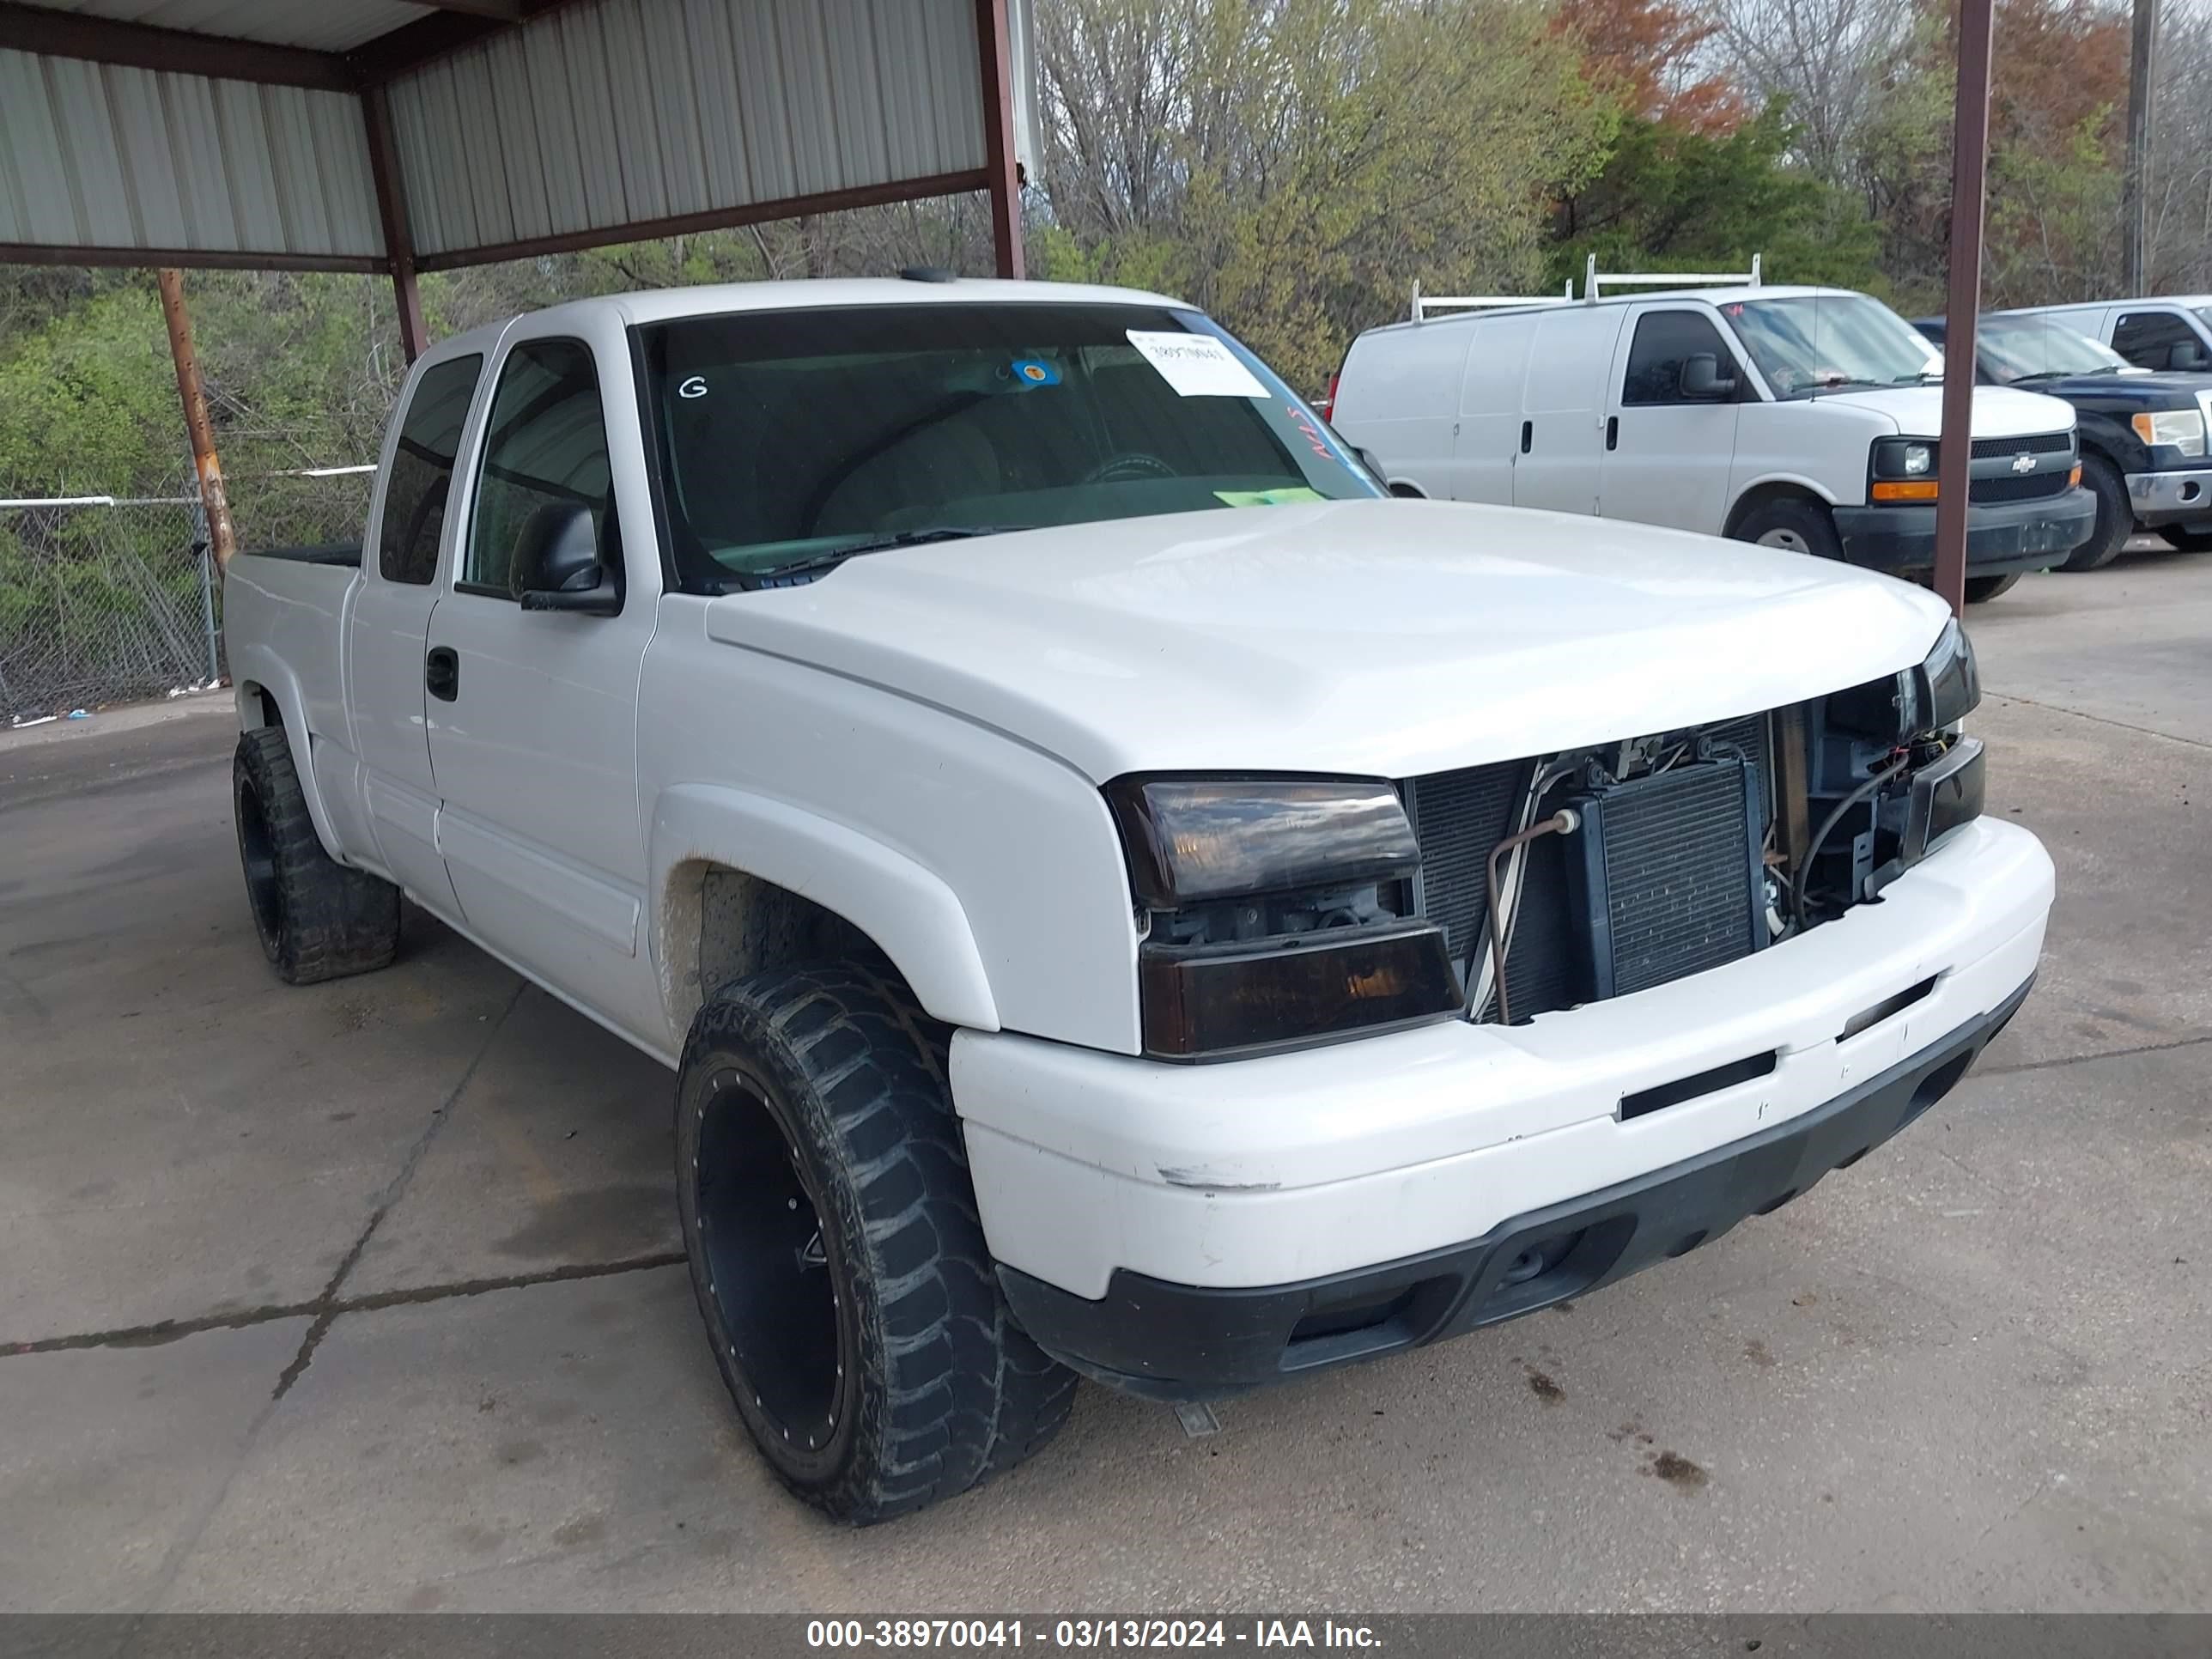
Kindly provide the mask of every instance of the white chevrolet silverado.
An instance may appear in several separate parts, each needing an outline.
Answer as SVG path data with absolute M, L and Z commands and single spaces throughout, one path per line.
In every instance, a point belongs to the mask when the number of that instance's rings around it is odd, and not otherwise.
M 304 983 L 392 962 L 407 897 L 673 1071 L 680 1219 L 706 1329 L 740 1417 L 782 1480 L 834 1516 L 870 1522 L 956 1493 L 1037 1449 L 1064 1420 L 1078 1373 L 1152 1398 L 1192 1401 L 1434 1341 L 1580 1295 L 1780 1206 L 1898 1132 L 1952 1089 L 2028 992 L 2054 888 L 2051 860 L 2024 830 L 1981 816 L 1984 749 L 1962 726 L 1979 692 L 1971 647 L 1929 593 L 1816 557 L 1589 517 L 1389 498 L 1321 421 L 1212 321 L 1160 295 L 1034 283 L 881 281 L 704 289 L 586 301 L 447 340 L 414 366 L 386 442 L 364 549 L 240 556 L 226 586 L 228 660 L 237 690 L 236 823 L 254 921 L 277 971 Z

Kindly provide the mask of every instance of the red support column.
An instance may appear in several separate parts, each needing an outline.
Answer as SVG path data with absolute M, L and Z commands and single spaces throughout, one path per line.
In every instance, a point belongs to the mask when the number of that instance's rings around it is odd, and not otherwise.
M 1020 175 L 1015 153 L 1011 39 L 1006 0 L 975 0 L 988 193 L 990 198 L 996 270 L 1002 277 L 1022 278 L 1025 273 L 1021 234 Z
M 1970 480 L 1972 409 L 1976 369 L 1993 26 L 1993 0 L 1960 0 L 1947 319 L 1936 521 L 1936 588 L 1958 616 L 1963 612 Z
M 427 337 L 421 307 L 403 179 L 392 136 L 386 94 L 382 86 L 373 86 L 361 94 L 373 176 L 398 314 L 398 325 L 405 360 L 411 365 L 427 347 Z

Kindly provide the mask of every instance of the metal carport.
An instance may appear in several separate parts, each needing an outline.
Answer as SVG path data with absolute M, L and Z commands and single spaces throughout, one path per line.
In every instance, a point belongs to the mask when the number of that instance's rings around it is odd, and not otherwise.
M 999 272 L 1022 275 L 1018 200 L 1021 159 L 1034 154 L 1025 0 L 0 0 L 0 263 L 292 269 L 389 273 L 410 359 L 425 344 L 416 273 L 892 202 L 981 191 L 989 194 Z

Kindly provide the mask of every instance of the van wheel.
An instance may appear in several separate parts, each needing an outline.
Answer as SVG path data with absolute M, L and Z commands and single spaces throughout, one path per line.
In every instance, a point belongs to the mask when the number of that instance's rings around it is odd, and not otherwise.
M 853 1525 L 879 1522 L 958 1493 L 1041 1449 L 1068 1417 L 1076 1376 L 1046 1357 L 1011 1319 L 980 1227 L 957 1121 L 946 1089 L 943 1037 L 891 980 L 855 964 L 757 972 L 710 998 L 694 1019 L 679 1066 L 676 1125 L 680 1218 L 693 1282 L 716 1361 L 742 1419 L 775 1473 L 798 1497 Z
M 242 732 L 233 761 L 234 820 L 246 888 L 258 936 L 268 958 L 285 981 L 301 986 L 389 966 L 397 953 L 400 928 L 399 890 L 374 875 L 340 865 L 325 853 L 316 833 L 283 727 L 272 726 Z
M 1843 548 L 1830 512 L 1823 506 L 1802 497 L 1786 496 L 1769 501 L 1748 512 L 1731 532 L 1735 538 L 1772 548 L 1833 560 L 1843 559 Z
M 2090 538 L 2055 568 L 2072 574 L 2095 570 L 2109 566 L 2119 555 L 2134 528 L 2132 508 L 2124 481 L 2112 463 L 2099 455 L 2085 453 L 2081 458 L 2082 483 L 2095 497 L 2097 507 L 2095 523 Z
M 1970 604 L 1987 603 L 2011 590 L 2020 581 L 2022 572 L 2013 572 L 2000 576 L 1978 578 L 1969 577 L 1964 584 L 1964 599 Z
M 2185 551 L 2212 551 L 2212 529 L 2169 526 L 2156 532 L 2172 548 Z

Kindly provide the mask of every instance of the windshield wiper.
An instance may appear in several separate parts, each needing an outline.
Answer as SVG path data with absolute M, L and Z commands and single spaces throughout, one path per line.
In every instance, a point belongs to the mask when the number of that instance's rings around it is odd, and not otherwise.
M 1942 370 L 1924 369 L 1897 377 L 1888 384 L 1900 386 L 1905 385 L 1940 383 L 1942 378 Z
M 888 533 L 817 554 L 755 570 L 735 573 L 728 586 L 744 589 L 786 585 L 794 579 L 823 573 L 857 556 L 912 546 L 1011 532 L 1034 527 L 1022 525 L 987 525 L 980 526 L 941 526 Z

